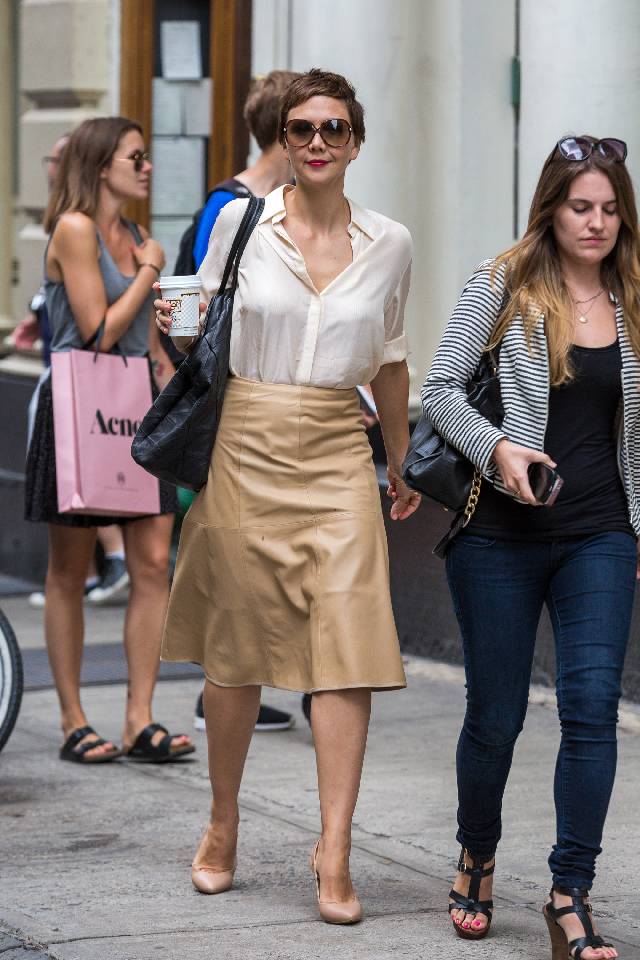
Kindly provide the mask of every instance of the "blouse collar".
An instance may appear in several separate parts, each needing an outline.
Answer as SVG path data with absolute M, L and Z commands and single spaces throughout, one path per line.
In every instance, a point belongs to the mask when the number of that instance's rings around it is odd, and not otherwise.
M 369 211 L 347 197 L 350 210 L 351 218 L 347 228 L 349 235 L 353 240 L 357 229 L 374 241 L 380 234 L 381 230 Z M 285 191 L 293 189 L 292 185 L 286 184 L 272 191 L 265 199 L 265 205 L 259 223 L 270 221 L 274 226 L 279 223 L 285 218 L 286 212 L 284 199 Z

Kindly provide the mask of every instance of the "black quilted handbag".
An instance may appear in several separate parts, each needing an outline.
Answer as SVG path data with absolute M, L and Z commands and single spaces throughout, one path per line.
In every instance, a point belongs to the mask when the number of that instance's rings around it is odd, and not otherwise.
M 451 541 L 471 519 L 479 498 L 481 483 L 481 474 L 467 458 L 437 432 L 427 415 L 423 413 L 412 434 L 403 467 L 403 479 L 410 488 L 456 514 L 449 531 L 434 547 L 433 553 L 442 559 Z M 483 353 L 475 372 L 466 385 L 468 403 L 494 426 L 501 427 L 504 417 L 498 372 L 499 346 L 496 350 Z M 509 300 L 509 293 L 505 290 L 497 317 L 502 314 Z
M 162 480 L 197 491 L 205 485 L 222 409 L 229 367 L 231 328 L 234 296 L 237 285 L 239 263 L 248 240 L 263 210 L 264 199 L 251 198 L 232 244 L 219 289 L 208 305 L 204 320 L 204 331 L 143 419 L 132 444 L 132 458 L 147 471 Z
M 407 454 L 403 466 L 403 477 L 408 486 L 422 495 L 437 502 L 447 509 L 457 513 L 464 509 L 471 491 L 475 468 L 469 460 L 437 432 L 427 415 L 423 413 L 412 434 Z M 501 426 L 504 414 L 501 398 L 496 357 L 493 353 L 484 353 L 475 373 L 466 386 L 468 402 L 480 413 L 495 426 Z

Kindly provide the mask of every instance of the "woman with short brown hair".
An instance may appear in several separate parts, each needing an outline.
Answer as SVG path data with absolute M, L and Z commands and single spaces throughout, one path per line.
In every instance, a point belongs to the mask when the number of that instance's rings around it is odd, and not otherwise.
M 263 685 L 313 692 L 311 718 L 317 761 L 322 833 L 311 857 L 322 919 L 332 923 L 356 923 L 362 912 L 348 873 L 352 818 L 358 794 L 370 713 L 371 691 L 403 688 L 405 681 L 389 594 L 387 550 L 377 480 L 359 409 L 356 386 L 370 381 L 379 412 L 387 453 L 392 519 L 404 520 L 420 502 L 402 482 L 400 471 L 408 442 L 408 376 L 403 316 L 409 285 L 411 238 L 405 227 L 344 197 L 344 175 L 365 136 L 353 87 L 343 77 L 315 70 L 294 81 L 285 94 L 280 136 L 297 181 L 271 192 L 242 260 L 234 306 L 229 380 L 208 481 L 185 518 L 163 642 L 163 658 L 203 663 L 207 680 L 204 695 L 213 801 L 211 820 L 193 864 L 192 880 L 201 892 L 220 893 L 232 886 L 239 817 L 238 792 Z M 248 201 L 236 200 L 221 209 L 200 274 L 208 296 L 218 288 L 231 243 Z M 159 325 L 167 331 L 167 304 L 157 300 Z

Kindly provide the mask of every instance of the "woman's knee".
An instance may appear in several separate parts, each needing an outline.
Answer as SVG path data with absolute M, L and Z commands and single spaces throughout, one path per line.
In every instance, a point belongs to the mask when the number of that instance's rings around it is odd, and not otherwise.
M 47 571 L 45 590 L 62 590 L 71 594 L 83 592 L 88 568 L 88 562 L 79 562 L 79 558 L 72 553 L 60 553 L 55 556 L 50 553 Z
M 586 730 L 597 728 L 615 727 L 617 723 L 620 692 L 619 686 L 615 685 L 607 690 L 601 688 L 590 691 L 585 691 L 584 697 L 569 697 L 559 704 L 558 713 L 563 734 L 571 731 Z
M 526 710 L 517 710 L 510 715 L 507 711 L 498 711 L 494 709 L 484 709 L 471 703 L 467 706 L 463 729 L 463 733 L 470 742 L 479 752 L 496 757 L 508 755 L 513 749 L 519 735 L 523 728 Z
M 159 546 L 157 549 L 150 550 L 128 562 L 129 573 L 133 588 L 139 584 L 146 583 L 159 584 L 166 587 L 168 581 L 169 559 L 169 551 Z
M 46 578 L 47 586 L 72 591 L 83 590 L 86 576 L 95 545 L 95 529 L 55 527 L 51 524 L 49 535 L 49 554 Z
M 581 683 L 570 684 L 566 683 L 559 685 L 558 694 L 558 714 L 562 726 L 604 726 L 616 723 L 619 702 L 621 695 L 621 671 L 614 668 L 603 669 L 594 667 L 589 672 L 582 675 Z

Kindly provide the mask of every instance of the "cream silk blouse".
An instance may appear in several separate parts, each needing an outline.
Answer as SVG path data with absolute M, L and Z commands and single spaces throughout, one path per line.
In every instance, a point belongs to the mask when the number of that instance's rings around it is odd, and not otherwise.
M 411 234 L 403 225 L 349 201 L 352 216 L 348 227 L 354 260 L 319 294 L 308 274 L 302 255 L 281 224 L 285 216 L 284 192 L 291 186 L 277 188 L 266 197 L 263 214 L 248 243 L 241 262 L 233 313 L 230 368 L 235 375 L 257 381 L 349 389 L 372 380 L 383 364 L 403 360 L 408 355 L 403 323 L 404 309 L 409 289 L 412 248 Z M 217 292 L 232 241 L 249 200 L 237 198 L 223 207 L 212 231 L 208 251 L 199 271 L 207 300 Z

